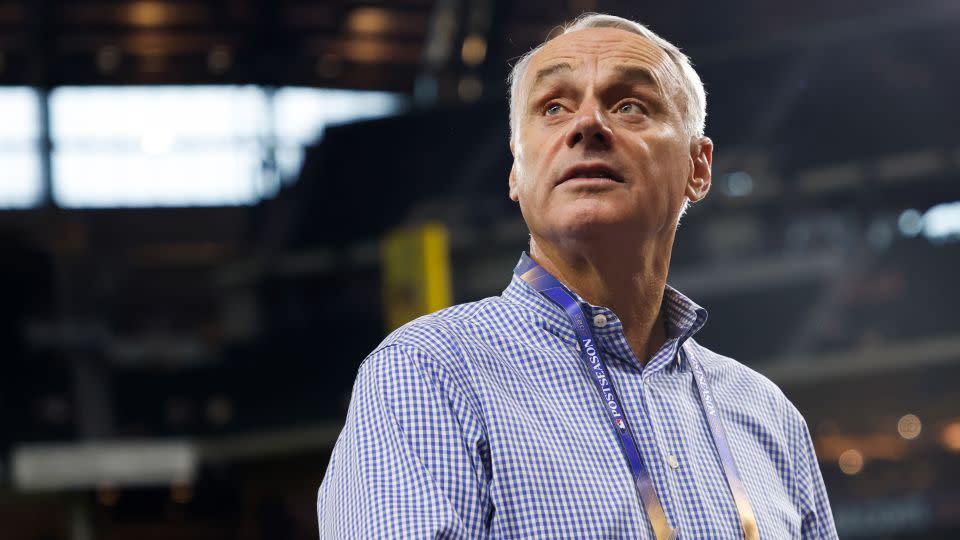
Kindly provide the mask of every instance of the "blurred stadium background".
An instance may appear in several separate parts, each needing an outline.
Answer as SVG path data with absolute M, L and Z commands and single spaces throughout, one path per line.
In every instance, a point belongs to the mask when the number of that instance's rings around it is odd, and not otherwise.
M 4 539 L 315 539 L 315 494 L 343 418 L 356 368 L 389 326 L 416 310 L 500 293 L 525 242 L 525 227 L 506 193 L 509 152 L 504 78 L 511 61 L 544 38 L 556 24 L 591 9 L 642 20 L 690 53 L 709 90 L 708 132 L 717 145 L 713 194 L 686 217 L 678 235 L 670 281 L 711 311 L 701 341 L 773 378 L 804 413 L 812 431 L 842 538 L 960 538 L 960 288 L 957 284 L 960 255 L 960 3 L 952 0 L 849 0 L 693 2 L 440 0 L 0 0 L 0 536 Z

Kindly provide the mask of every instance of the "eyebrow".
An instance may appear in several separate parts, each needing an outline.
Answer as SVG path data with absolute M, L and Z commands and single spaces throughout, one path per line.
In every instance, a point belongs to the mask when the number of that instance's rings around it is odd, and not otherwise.
M 533 84 L 531 85 L 531 89 L 536 88 L 543 80 L 556 75 L 562 72 L 569 71 L 573 71 L 573 67 L 570 63 L 562 62 L 539 69 L 536 74 Z
M 655 76 L 651 70 L 645 67 L 630 65 L 617 65 L 613 69 L 626 79 L 635 81 L 656 88 L 658 92 L 662 90 L 659 81 Z

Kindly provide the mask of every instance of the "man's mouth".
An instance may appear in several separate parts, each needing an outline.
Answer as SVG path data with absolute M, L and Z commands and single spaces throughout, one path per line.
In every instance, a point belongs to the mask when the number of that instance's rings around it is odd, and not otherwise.
M 559 183 L 563 183 L 572 180 L 609 180 L 623 184 L 623 179 L 616 174 L 613 169 L 601 164 L 586 164 L 572 167 L 563 174 Z

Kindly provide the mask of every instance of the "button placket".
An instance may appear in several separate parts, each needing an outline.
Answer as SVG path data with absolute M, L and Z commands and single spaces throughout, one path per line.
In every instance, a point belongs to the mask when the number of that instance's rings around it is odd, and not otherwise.
M 654 442 L 654 448 L 649 449 L 653 454 L 641 450 L 642 456 L 650 471 L 651 479 L 661 497 L 660 501 L 669 520 L 675 519 L 673 515 L 672 494 L 682 492 L 675 475 L 671 474 L 673 470 L 665 458 L 668 453 L 662 431 L 659 427 L 655 404 L 656 400 L 652 391 L 654 382 L 650 376 L 642 376 L 640 380 L 640 402 L 643 414 L 639 419 L 644 425 L 649 438 Z

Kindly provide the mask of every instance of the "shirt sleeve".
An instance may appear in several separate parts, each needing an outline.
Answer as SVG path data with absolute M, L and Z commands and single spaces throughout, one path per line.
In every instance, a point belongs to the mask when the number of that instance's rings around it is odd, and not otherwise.
M 802 538 L 806 540 L 837 539 L 838 537 L 826 489 L 807 424 L 800 418 L 800 455 L 797 463 L 799 484 L 800 502 L 802 513 Z
M 479 538 L 484 536 L 490 512 L 484 461 L 484 440 L 482 427 L 472 409 L 466 381 L 446 370 L 418 348 L 401 345 L 386 345 L 366 359 L 357 376 L 345 425 L 334 448 L 326 474 L 318 493 L 317 507 L 320 538 Z

